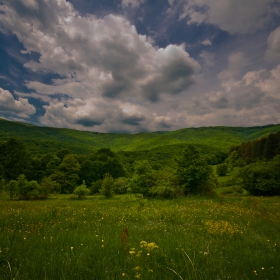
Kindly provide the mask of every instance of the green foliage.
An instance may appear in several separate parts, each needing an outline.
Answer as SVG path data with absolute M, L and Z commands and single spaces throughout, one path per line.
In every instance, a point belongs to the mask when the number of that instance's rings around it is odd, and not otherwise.
M 58 167 L 56 171 L 51 175 L 51 179 L 55 181 L 61 185 L 61 192 L 64 193 L 72 193 L 74 189 L 79 178 L 78 173 L 80 169 L 80 165 L 77 160 L 73 155 L 69 154 L 64 157 L 63 161 Z
M 45 199 L 48 198 L 51 193 L 56 192 L 60 192 L 61 188 L 60 184 L 59 184 L 50 177 L 44 177 L 41 182 L 40 185 L 40 189 L 41 197 Z
M 25 176 L 24 174 L 21 174 L 18 178 L 17 180 L 19 196 L 19 199 L 23 200 L 27 199 L 28 193 L 30 191 L 28 185 L 28 181 Z
M 10 180 L 6 185 L 6 189 L 9 194 L 11 201 L 17 194 L 18 196 L 18 184 L 16 180 Z
M 126 178 L 124 177 L 120 177 L 114 180 L 114 182 L 113 189 L 115 194 L 123 194 L 127 192 L 128 186 L 128 181 L 130 181 Z
M 129 185 L 131 192 L 136 193 L 142 194 L 145 198 L 151 196 L 150 189 L 155 186 L 156 181 L 154 175 L 153 177 L 153 172 L 151 167 L 148 161 L 136 161 L 134 165 L 134 175 L 131 180 L 129 184 Z
M 73 194 L 76 195 L 77 195 L 78 199 L 81 199 L 90 194 L 90 190 L 87 187 L 85 183 L 85 181 L 83 181 L 83 183 L 79 186 L 74 189 Z
M 18 140 L 13 138 L 10 138 L 5 142 L 0 143 L 0 161 L 3 169 L 4 177 L 5 179 L 10 180 L 16 180 L 16 179 L 20 174 L 24 174 L 26 171 L 30 163 L 31 158 L 25 146 Z
M 177 166 L 178 166 L 176 175 L 177 175 L 178 184 L 182 187 L 184 194 L 194 194 L 207 192 L 211 189 L 210 176 L 212 172 L 212 168 L 207 163 L 203 157 L 201 156 L 199 152 L 193 145 L 189 144 L 183 152 L 182 156 L 177 159 Z
M 46 175 L 48 176 L 55 172 L 60 164 L 61 164 L 62 160 L 58 157 L 54 155 L 53 154 L 47 163 L 46 166 Z
M 105 174 L 102 184 L 100 191 L 99 189 L 100 194 L 104 195 L 107 198 L 111 198 L 114 194 L 113 187 L 114 189 L 114 181 L 112 177 L 108 172 L 107 174 Z
M 218 164 L 216 167 L 216 172 L 218 176 L 226 176 L 226 175 L 228 171 L 228 165 L 225 163 L 221 164 Z
M 99 179 L 101 180 L 98 180 L 94 182 L 93 181 L 90 187 L 91 194 L 95 194 L 99 193 L 99 189 L 101 189 L 103 181 L 103 179 Z
M 241 167 L 237 176 L 241 180 L 240 185 L 252 195 L 280 195 L 280 156 L 276 156 L 272 161 L 258 161 L 242 168 Z
M 28 200 L 39 199 L 40 197 L 40 186 L 37 181 L 33 180 L 27 183 L 25 189 L 25 194 L 23 198 L 20 199 Z
M 1 179 L 0 182 L 0 196 L 2 196 L 4 189 L 5 191 L 6 185 L 5 179 Z
M 59 157 L 62 162 L 65 157 L 66 156 L 71 154 L 71 151 L 67 149 L 60 149 L 60 150 L 56 152 L 56 157 L 57 155 L 58 159 Z

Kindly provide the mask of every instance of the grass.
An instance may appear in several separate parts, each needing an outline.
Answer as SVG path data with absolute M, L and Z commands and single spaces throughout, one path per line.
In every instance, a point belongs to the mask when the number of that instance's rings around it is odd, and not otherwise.
M 169 279 L 279 279 L 280 269 L 279 265 L 280 197 L 226 197 L 219 198 L 187 197 L 174 200 L 151 200 L 137 199 L 133 196 L 125 195 L 116 196 L 108 200 L 100 196 L 93 196 L 83 200 L 72 200 L 67 196 L 59 195 L 44 201 L 9 201 L 7 197 L 1 197 L 0 205 L 0 279 L 19 279 L 23 280 L 54 279 Z

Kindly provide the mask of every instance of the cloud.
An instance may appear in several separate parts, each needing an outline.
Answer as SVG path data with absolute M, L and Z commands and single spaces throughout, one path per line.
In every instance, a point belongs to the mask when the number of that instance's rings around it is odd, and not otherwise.
M 31 115 L 36 113 L 36 111 L 35 107 L 28 102 L 28 99 L 23 98 L 19 97 L 19 99 L 15 100 L 12 94 L 7 90 L 0 88 L 0 112 L 5 113 L 11 114 L 15 114 L 23 118 L 27 118 Z
M 280 61 L 280 27 L 278 27 L 272 32 L 268 38 L 267 42 L 268 44 L 268 48 L 265 55 L 266 60 L 271 61 Z
M 198 0 L 188 0 L 184 7 L 184 12 L 180 14 L 180 19 L 186 18 L 188 24 L 200 24 L 204 23 L 211 24 L 218 26 L 219 28 L 232 34 L 239 33 L 239 34 L 252 33 L 263 27 L 264 25 L 273 13 L 279 12 L 279 7 L 276 5 L 274 0 Z
M 249 71 L 239 79 L 232 79 L 231 82 L 225 81 L 221 85 L 219 90 L 207 92 L 197 96 L 193 96 L 189 101 L 187 107 L 184 105 L 188 115 L 189 122 L 193 123 L 197 126 L 219 125 L 250 126 L 268 124 L 276 124 L 280 122 L 280 99 L 279 95 L 280 89 L 280 65 L 269 71 L 263 69 L 256 71 Z M 180 107 L 178 111 L 183 110 Z
M 146 99 L 154 102 L 160 100 L 161 94 L 177 94 L 186 90 L 196 81 L 195 77 L 200 68 L 199 64 L 185 51 L 183 45 L 170 45 L 162 49 L 155 47 L 151 38 L 144 35 L 139 35 L 134 26 L 121 16 L 109 15 L 99 19 L 91 15 L 81 17 L 69 2 L 50 0 L 46 2 L 42 0 L 38 1 L 38 12 L 34 13 L 20 2 L 12 0 L 0 7 L 4 12 L 0 20 L 3 32 L 11 32 L 16 35 L 25 48 L 25 53 L 36 52 L 40 54 L 39 61 L 30 61 L 24 66 L 35 72 L 49 73 L 58 73 L 62 78 L 53 80 L 51 84 L 45 84 L 34 81 L 27 82 L 27 87 L 31 88 L 39 94 L 66 94 L 75 98 L 78 91 L 80 97 L 85 99 L 94 96 L 100 96 L 125 100 L 129 98 Z M 51 14 L 51 19 L 47 16 Z
M 218 74 L 218 78 L 222 80 L 227 80 L 232 83 L 232 79 L 236 78 L 246 64 L 246 60 L 244 56 L 243 52 L 237 52 L 235 53 L 231 53 L 228 57 L 228 65 L 226 70 L 224 70 Z
M 206 45 L 204 46 L 212 45 L 211 41 L 208 39 L 205 40 L 200 43 L 204 45 Z
M 122 4 L 121 2 L 122 7 L 126 9 L 127 8 L 136 8 L 140 6 L 140 4 L 144 3 L 147 0 L 122 0 Z

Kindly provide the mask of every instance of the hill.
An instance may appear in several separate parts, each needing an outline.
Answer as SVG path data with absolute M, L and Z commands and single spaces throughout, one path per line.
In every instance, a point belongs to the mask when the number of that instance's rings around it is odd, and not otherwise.
M 211 127 L 189 128 L 166 132 L 143 132 L 135 134 L 100 133 L 60 128 L 43 127 L 0 119 L 0 140 L 5 140 L 11 137 L 16 138 L 24 143 L 33 154 L 44 154 L 50 152 L 55 152 L 62 148 L 68 148 L 73 152 L 79 154 L 86 154 L 91 153 L 102 147 L 106 147 L 120 153 L 127 158 L 131 157 L 131 160 L 138 157 L 155 159 L 165 161 L 173 155 L 179 154 L 187 143 L 192 143 L 198 146 L 203 153 L 215 155 L 228 153 L 229 149 L 233 146 L 237 146 L 244 142 L 267 136 L 271 133 L 280 132 L 280 125 L 271 125 L 255 127 Z

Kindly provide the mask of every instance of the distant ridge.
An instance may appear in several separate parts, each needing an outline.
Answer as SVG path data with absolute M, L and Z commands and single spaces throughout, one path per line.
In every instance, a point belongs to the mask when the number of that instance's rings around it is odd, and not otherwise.
M 244 142 L 256 139 L 280 131 L 280 124 L 251 127 L 234 127 L 220 126 L 192 128 L 185 128 L 174 131 L 144 132 L 134 134 L 116 133 L 101 133 L 85 131 L 81 131 L 64 128 L 41 127 L 35 125 L 5 120 L 0 118 L 0 140 L 5 140 L 11 137 L 16 138 L 25 143 L 32 153 L 43 153 L 54 152 L 62 148 L 67 148 L 71 150 L 75 153 L 83 154 L 90 153 L 100 148 L 105 147 L 109 148 L 117 152 L 119 151 L 130 152 L 158 151 L 158 153 L 163 153 L 165 149 L 167 154 L 169 149 L 181 150 L 183 146 L 189 143 L 193 143 L 202 149 L 213 153 L 220 152 L 227 153 L 231 147 L 239 145 Z

